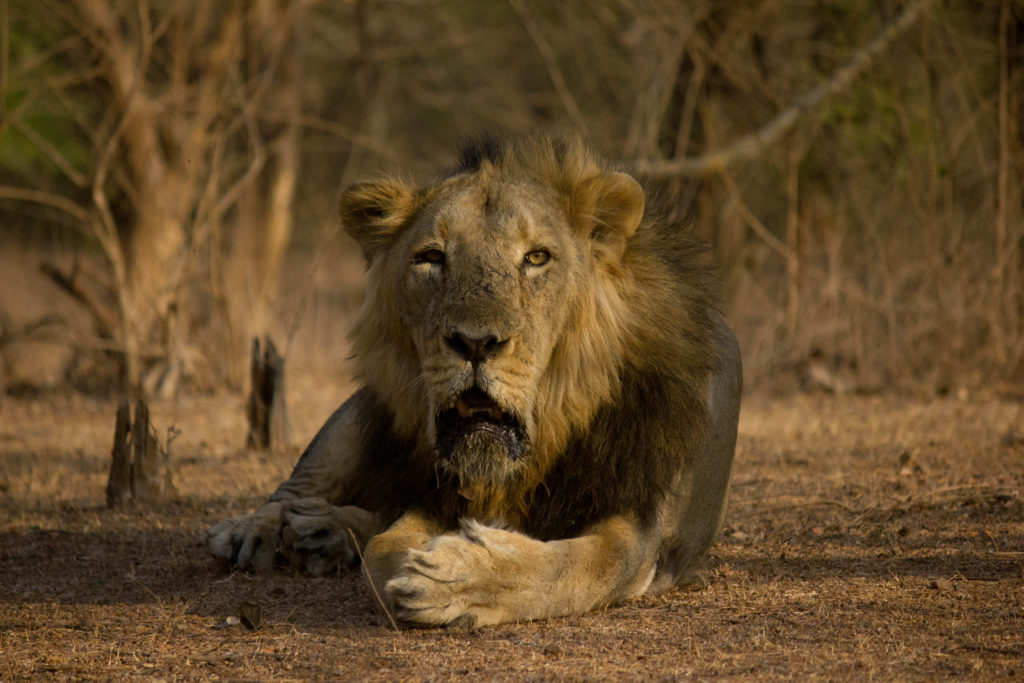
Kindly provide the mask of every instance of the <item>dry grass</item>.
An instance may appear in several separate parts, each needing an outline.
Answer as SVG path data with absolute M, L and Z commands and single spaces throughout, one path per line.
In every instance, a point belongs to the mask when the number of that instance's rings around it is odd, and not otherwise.
M 257 576 L 228 573 L 207 556 L 198 538 L 203 527 L 255 505 L 290 470 L 290 459 L 256 459 L 241 452 L 243 406 L 234 398 L 193 400 L 154 406 L 154 420 L 161 429 L 173 422 L 184 432 L 175 443 L 177 498 L 149 510 L 107 511 L 102 502 L 114 405 L 77 398 L 7 400 L 0 431 L 0 679 L 73 678 L 421 679 L 442 677 L 631 679 L 677 677 L 919 679 L 972 677 L 990 680 L 1024 674 L 1024 405 L 1004 402 L 808 396 L 769 399 L 753 396 L 745 404 L 730 516 L 707 573 L 709 587 L 699 591 L 679 591 L 578 618 L 464 631 L 390 629 L 358 574 L 317 579 L 285 572 Z M 292 387 L 296 434 L 306 439 L 333 406 L 333 397 L 313 394 L 298 382 Z M 265 621 L 257 631 L 227 623 L 244 601 L 261 605 Z

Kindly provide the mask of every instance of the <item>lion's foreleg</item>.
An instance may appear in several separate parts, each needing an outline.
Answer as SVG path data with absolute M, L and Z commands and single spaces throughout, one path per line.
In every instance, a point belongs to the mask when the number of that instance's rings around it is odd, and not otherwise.
M 372 538 L 366 546 L 363 559 L 363 566 L 375 588 L 382 589 L 399 571 L 411 551 L 423 551 L 430 545 L 432 539 L 443 530 L 438 526 L 417 512 L 408 512 L 400 518 L 384 532 Z
M 392 546 L 391 564 L 378 580 L 388 578 L 383 592 L 398 616 L 407 621 L 426 624 L 457 624 L 478 625 L 529 620 L 581 613 L 639 595 L 645 590 L 653 575 L 657 544 L 652 535 L 627 518 L 614 517 L 591 528 L 580 537 L 548 542 L 537 541 L 519 533 L 484 526 L 474 522 L 464 523 L 462 531 L 429 538 L 425 533 L 405 537 L 415 541 L 402 552 L 399 544 Z
M 281 530 L 282 552 L 290 561 L 293 566 L 300 567 L 318 577 L 334 570 L 339 566 L 346 567 L 354 565 L 357 560 L 358 548 L 382 529 L 382 523 L 379 515 L 355 506 L 334 506 L 319 498 L 304 498 L 283 503 L 281 515 Z
M 361 391 L 353 396 L 330 417 L 304 452 L 288 480 L 280 485 L 267 502 L 253 513 L 224 520 L 206 531 L 209 551 L 237 568 L 263 570 L 270 569 L 283 554 L 316 575 L 332 571 L 339 563 L 350 564 L 353 560 L 353 549 L 346 530 L 351 527 L 361 543 L 378 531 L 382 523 L 372 512 L 352 506 L 352 491 L 358 484 L 359 465 L 364 449 L 360 427 L 368 418 L 367 395 Z

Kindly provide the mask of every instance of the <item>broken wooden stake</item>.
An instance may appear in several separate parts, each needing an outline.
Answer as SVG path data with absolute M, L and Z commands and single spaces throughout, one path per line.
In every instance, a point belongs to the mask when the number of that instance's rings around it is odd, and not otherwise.
M 264 337 L 263 349 L 257 337 L 253 339 L 251 366 L 251 387 L 247 405 L 248 431 L 246 442 L 247 448 L 260 451 L 272 450 L 278 452 L 282 452 L 288 449 L 290 442 L 290 430 L 285 399 L 284 357 L 280 355 L 269 337 Z
M 106 490 L 107 505 L 111 507 L 123 504 L 132 499 L 145 503 L 156 501 L 173 490 L 168 447 L 160 443 L 155 430 L 149 419 L 149 408 L 143 400 L 136 402 L 134 421 L 131 420 L 129 401 L 123 401 L 119 404 L 116 416 L 114 440 L 111 456 L 111 467 Z

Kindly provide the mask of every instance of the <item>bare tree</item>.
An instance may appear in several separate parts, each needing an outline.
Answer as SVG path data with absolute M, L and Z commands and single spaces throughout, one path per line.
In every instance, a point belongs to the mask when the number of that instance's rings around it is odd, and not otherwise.
M 817 353 L 854 362 L 882 382 L 900 375 L 944 387 L 951 377 L 1024 376 L 1023 220 L 1024 140 L 1021 135 L 1024 14 L 1019 4 L 884 0 L 876 3 L 694 0 L 421 0 L 296 1 L 0 0 L 0 211 L 16 205 L 26 220 L 74 224 L 104 253 L 109 287 L 91 287 L 88 265 L 47 271 L 91 312 L 105 348 L 118 350 L 129 381 L 153 392 L 171 389 L 189 371 L 210 383 L 243 382 L 248 341 L 269 332 L 286 348 L 296 322 L 309 288 L 291 294 L 283 317 L 274 305 L 286 247 L 299 224 L 332 235 L 337 184 L 391 166 L 426 172 L 446 164 L 461 138 L 490 130 L 581 129 L 598 148 L 653 177 L 677 214 L 689 214 L 714 246 L 753 376 L 795 366 Z M 345 255 L 302 242 L 319 264 L 316 320 L 335 324 L 336 290 Z M 336 346 L 343 321 L 319 337 Z
M 212 279 L 233 307 L 241 288 L 236 269 L 223 267 L 223 255 L 241 261 L 251 255 L 234 244 L 262 244 L 257 307 L 268 301 L 278 284 L 281 260 L 291 234 L 289 213 L 296 180 L 298 135 L 294 124 L 276 126 L 268 146 L 257 112 L 269 98 L 286 111 L 297 111 L 299 92 L 294 85 L 298 53 L 293 50 L 299 5 L 277 0 L 256 2 L 199 3 L 182 0 L 159 2 L 48 1 L 42 29 L 62 36 L 56 44 L 20 66 L 25 81 L 33 69 L 57 60 L 68 66 L 58 77 L 40 78 L 24 101 L 55 96 L 90 148 L 87 167 L 81 170 L 13 111 L 4 122 L 28 133 L 78 190 L 63 193 L 13 186 L 0 187 L 0 197 L 41 203 L 65 212 L 84 233 L 97 240 L 108 263 L 116 304 L 115 328 L 109 331 L 122 353 L 125 384 L 156 393 L 172 393 L 197 356 L 190 328 L 207 305 L 194 286 Z M 245 212 L 239 208 L 246 197 L 264 196 L 259 185 L 271 186 L 265 202 L 248 201 Z M 63 284 L 72 292 L 83 285 L 67 278 Z M 110 315 L 97 313 L 97 317 L 110 325 Z M 97 297 L 77 292 L 85 303 Z

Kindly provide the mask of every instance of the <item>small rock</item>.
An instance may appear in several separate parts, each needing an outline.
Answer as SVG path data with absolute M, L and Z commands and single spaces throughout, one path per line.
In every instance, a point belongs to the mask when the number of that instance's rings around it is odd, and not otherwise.
M 932 580 L 929 586 L 932 589 L 942 592 L 949 592 L 955 590 L 955 585 L 948 579 L 943 578 Z
M 240 619 L 236 616 L 227 616 L 224 623 L 228 626 L 236 626 L 240 624 Z

